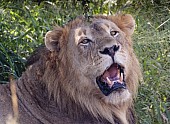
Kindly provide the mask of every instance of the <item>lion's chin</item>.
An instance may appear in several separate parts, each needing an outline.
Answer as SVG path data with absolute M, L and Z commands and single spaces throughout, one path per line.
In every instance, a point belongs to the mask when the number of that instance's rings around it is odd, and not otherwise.
M 112 104 L 116 105 L 119 104 L 123 103 L 129 100 L 130 100 L 131 96 L 130 92 L 126 89 L 121 89 L 120 91 L 116 91 L 112 92 L 109 96 L 104 96 L 103 99 L 105 102 L 105 103 Z

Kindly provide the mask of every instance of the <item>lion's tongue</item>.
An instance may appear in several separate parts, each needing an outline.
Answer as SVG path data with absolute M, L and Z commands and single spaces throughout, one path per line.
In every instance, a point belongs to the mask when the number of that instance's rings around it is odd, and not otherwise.
M 102 77 L 104 78 L 109 77 L 115 77 L 117 75 L 118 71 L 118 65 L 116 64 L 112 64 L 110 68 L 107 69 L 104 73 Z
M 103 73 L 102 78 L 103 81 L 108 83 L 109 85 L 113 85 L 113 82 L 111 82 L 119 79 L 119 73 L 118 75 L 119 69 L 118 68 L 118 64 L 115 63 L 110 66 L 112 67 L 110 67 Z

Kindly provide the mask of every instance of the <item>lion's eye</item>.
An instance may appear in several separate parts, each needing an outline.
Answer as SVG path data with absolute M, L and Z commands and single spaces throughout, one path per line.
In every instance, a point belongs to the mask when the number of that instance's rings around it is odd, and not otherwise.
M 116 37 L 118 36 L 119 32 L 117 31 L 112 31 L 110 32 L 111 36 Z
M 80 43 L 81 45 L 85 45 L 85 46 L 89 45 L 90 42 L 93 42 L 89 39 L 83 39 Z

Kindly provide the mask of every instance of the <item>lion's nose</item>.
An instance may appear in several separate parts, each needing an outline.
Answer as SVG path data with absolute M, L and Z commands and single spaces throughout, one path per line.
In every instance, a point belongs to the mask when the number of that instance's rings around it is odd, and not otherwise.
M 111 56 L 112 58 L 114 56 L 115 52 L 119 50 L 119 45 L 113 45 L 112 47 L 108 47 L 104 48 L 104 50 L 99 52 L 102 54 L 106 54 Z

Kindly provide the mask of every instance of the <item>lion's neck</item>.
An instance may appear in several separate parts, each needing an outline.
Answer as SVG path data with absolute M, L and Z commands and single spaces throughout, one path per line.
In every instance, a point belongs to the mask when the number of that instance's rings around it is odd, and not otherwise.
M 103 102 L 102 103 L 100 98 L 100 100 L 92 96 L 88 95 L 88 96 L 85 97 L 87 98 L 84 98 L 80 96 L 79 99 L 81 107 L 87 109 L 89 113 L 91 113 L 92 116 L 96 118 L 101 119 L 101 118 L 105 119 L 111 123 L 113 124 L 117 124 L 119 122 L 120 124 L 120 122 L 124 124 L 129 124 L 127 118 L 127 112 L 128 108 L 124 106 L 126 106 L 126 105 L 122 103 L 122 105 L 117 105 L 117 106 L 109 104 Z M 82 102 L 86 101 L 85 102 L 85 103 Z M 121 118 L 116 118 L 119 117 Z M 82 98 L 84 99 L 81 99 Z

